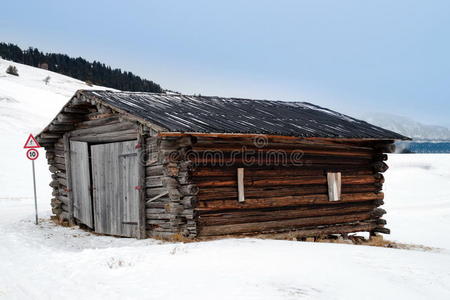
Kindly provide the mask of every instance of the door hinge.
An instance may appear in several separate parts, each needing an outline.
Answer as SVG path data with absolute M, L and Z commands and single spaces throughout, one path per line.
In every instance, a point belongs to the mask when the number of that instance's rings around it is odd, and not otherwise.
M 138 223 L 136 222 L 131 222 L 123 221 L 122 224 L 131 225 L 138 225 Z

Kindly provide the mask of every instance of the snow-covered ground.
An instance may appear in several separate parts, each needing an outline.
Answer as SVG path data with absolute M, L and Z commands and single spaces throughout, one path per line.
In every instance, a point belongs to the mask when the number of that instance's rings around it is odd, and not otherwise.
M 29 132 L 39 132 L 78 88 L 87 88 L 84 83 L 65 76 L 17 64 L 20 76 L 14 77 L 4 74 L 4 70 L 10 63 L 0 59 L 0 134 L 2 138 L 0 164 L 0 299 L 299 299 L 450 299 L 450 243 L 448 232 L 450 228 L 450 155 L 389 155 L 390 169 L 386 172 L 385 197 L 386 220 L 393 234 L 385 238 L 404 243 L 411 243 L 440 248 L 429 251 L 394 249 L 352 245 L 247 239 L 233 239 L 187 244 L 97 236 L 76 228 L 68 228 L 57 226 L 50 222 L 50 189 L 48 185 L 50 177 L 45 160 L 40 158 L 37 165 L 40 225 L 34 225 L 30 162 L 25 159 L 22 147 Z M 51 78 L 48 86 L 42 80 L 50 73 Z
M 450 223 L 450 192 L 446 188 L 450 182 L 450 155 L 390 155 L 391 169 L 387 172 L 386 203 L 388 226 L 392 231 L 391 239 L 405 243 L 414 243 L 442 248 L 429 251 L 405 250 L 352 245 L 247 239 L 233 239 L 187 244 L 97 236 L 78 229 L 57 226 L 48 221 L 49 213 L 48 199 L 40 199 L 41 225 L 33 225 L 33 203 L 31 199 L 0 199 L 0 298 L 15 299 L 128 299 L 346 299 L 450 299 L 450 244 L 448 240 L 448 231 Z

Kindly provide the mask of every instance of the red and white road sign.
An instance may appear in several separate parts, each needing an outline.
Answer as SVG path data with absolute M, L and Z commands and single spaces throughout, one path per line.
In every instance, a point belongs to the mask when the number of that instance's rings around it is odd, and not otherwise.
M 39 153 L 38 150 L 34 149 L 29 149 L 26 153 L 27 158 L 30 160 L 35 160 L 39 157 Z
M 30 134 L 23 148 L 39 148 L 41 147 L 35 138 L 32 134 Z

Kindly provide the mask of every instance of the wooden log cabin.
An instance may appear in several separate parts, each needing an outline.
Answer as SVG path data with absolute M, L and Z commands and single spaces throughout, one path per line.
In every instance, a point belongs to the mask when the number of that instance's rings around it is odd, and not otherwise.
M 40 144 L 45 147 L 52 180 L 50 185 L 53 189 L 52 210 L 59 220 L 68 224 L 77 224 L 101 234 L 141 238 L 152 237 L 167 238 L 183 236 L 189 239 L 243 235 L 278 234 L 289 233 L 301 238 L 354 232 L 389 233 L 383 215 L 383 172 L 387 170 L 387 153 L 393 152 L 393 142 L 406 137 L 330 110 L 309 103 L 163 94 L 81 90 L 77 92 L 45 129 L 37 137 Z

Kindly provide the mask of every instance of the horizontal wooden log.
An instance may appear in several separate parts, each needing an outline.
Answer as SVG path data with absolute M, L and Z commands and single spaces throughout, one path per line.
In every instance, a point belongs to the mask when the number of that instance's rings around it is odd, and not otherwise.
M 70 214 L 67 212 L 64 211 L 62 212 L 58 215 L 58 217 L 60 221 L 61 222 L 65 221 L 69 221 L 70 219 Z
M 199 190 L 198 186 L 194 185 L 183 185 L 179 187 L 180 194 L 185 195 L 196 195 L 199 191 Z
M 58 180 L 52 180 L 49 185 L 51 187 L 56 188 L 54 187 L 59 187 L 60 184 Z
M 270 231 L 262 233 L 251 233 L 252 236 L 261 237 L 263 238 L 267 236 L 273 239 L 291 239 L 294 237 L 298 239 L 308 237 L 319 237 L 326 236 L 332 234 L 345 234 L 357 232 L 370 232 L 374 230 L 377 226 L 374 221 L 368 220 L 370 221 L 363 221 L 351 223 L 342 224 L 309 228 L 282 230 Z M 249 234 L 238 234 L 244 236 Z
M 192 150 L 198 153 L 210 152 L 225 153 L 258 153 L 268 155 L 271 153 L 275 154 L 276 153 L 290 154 L 294 153 L 302 153 L 305 155 L 320 156 L 349 157 L 371 159 L 373 158 L 374 152 L 372 151 L 356 151 L 346 150 L 348 151 L 327 150 L 319 147 L 315 149 L 308 148 L 299 146 L 294 148 L 286 148 L 278 147 L 275 145 L 267 146 L 260 148 L 255 146 L 251 147 L 240 145 L 229 145 L 225 147 L 217 147 L 217 145 L 207 146 L 201 147 L 196 145 Z
M 265 168 L 249 167 L 245 168 L 245 172 L 248 176 L 265 178 L 264 177 L 311 176 L 317 176 L 326 175 L 327 171 L 340 172 L 344 175 L 369 175 L 374 173 L 373 167 L 366 166 L 365 167 L 347 168 L 340 170 L 335 170 L 337 169 L 330 170 L 325 167 L 323 169 L 317 168 L 301 167 L 297 168 L 293 167 L 283 168 Z M 230 167 L 228 168 L 224 167 L 219 169 L 213 168 L 198 168 L 192 171 L 191 178 L 199 177 L 227 177 L 236 175 L 236 167 Z
M 103 119 L 112 116 L 112 114 L 110 113 L 97 112 L 93 112 L 87 115 L 87 116 L 89 120 L 94 120 Z
M 134 129 L 128 129 L 130 130 L 114 131 L 115 132 L 100 133 L 87 135 L 72 137 L 71 140 L 87 142 L 116 142 L 128 140 L 132 140 L 137 139 L 137 131 Z
M 51 210 L 53 214 L 57 215 L 57 216 L 61 214 L 63 211 L 64 210 L 60 207 L 53 207 Z
M 159 175 L 160 176 L 156 175 L 157 176 L 147 176 L 145 179 L 145 183 L 147 188 L 158 187 L 162 187 L 163 185 L 163 176 Z
M 147 220 L 152 219 L 165 219 L 170 220 L 168 219 L 174 218 L 174 215 L 169 213 L 160 213 L 152 214 L 146 213 L 146 216 Z
M 63 110 L 65 113 L 76 114 L 84 114 L 88 113 L 89 110 L 87 108 L 75 107 L 64 107 Z
M 44 145 L 50 145 L 54 144 L 57 140 L 57 138 L 46 138 L 38 137 L 36 138 L 38 142 L 41 146 Z
M 68 197 L 62 195 L 58 195 L 56 198 L 63 203 L 68 206 L 70 205 L 70 201 Z
M 146 202 L 147 201 L 145 205 L 146 208 L 163 208 L 161 209 L 165 208 L 165 205 L 166 203 L 156 201 L 152 202 L 148 202 L 148 198 L 146 198 Z M 169 202 L 169 198 L 168 200 L 165 202 Z
M 246 176 L 244 180 L 245 187 L 254 186 L 293 186 L 304 185 L 323 184 L 327 184 L 327 177 L 323 175 L 321 176 L 309 176 L 287 177 L 258 178 L 253 178 L 250 176 Z M 378 182 L 382 183 L 383 180 L 378 173 L 374 175 L 342 176 L 342 185 L 365 184 L 372 184 Z M 204 181 L 195 180 L 194 182 L 199 188 L 206 187 L 235 186 L 237 186 L 237 178 L 222 178 L 219 180 L 212 178 L 212 180 Z
M 59 169 L 55 166 L 54 165 L 50 165 L 49 167 L 49 171 L 52 173 L 56 173 L 61 171 L 61 169 Z
M 261 147 L 300 148 L 304 148 L 309 149 L 313 148 L 326 149 L 342 150 L 365 151 L 373 151 L 373 147 L 369 146 L 356 146 L 350 143 L 338 143 L 331 141 L 326 141 L 302 139 L 301 138 L 295 139 L 276 138 L 269 136 L 264 136 L 261 138 L 256 137 L 244 138 L 227 138 L 213 137 L 209 138 L 196 136 L 195 147 L 200 146 L 212 146 L 244 145 L 250 147 L 256 146 Z
M 312 176 L 316 176 L 325 175 L 324 170 L 316 169 L 308 169 L 303 167 L 301 168 L 290 168 L 274 169 L 270 169 L 246 168 L 245 171 L 246 176 L 263 177 L 291 176 L 303 176 L 307 175 Z M 236 176 L 236 168 L 221 168 L 217 169 L 213 168 L 198 168 L 192 171 L 192 177 L 219 177 Z
M 200 211 L 203 210 L 214 210 L 237 209 L 265 208 L 278 207 L 295 206 L 311 204 L 329 204 L 347 202 L 360 202 L 374 200 L 381 200 L 385 197 L 383 193 L 354 193 L 352 194 L 342 194 L 341 199 L 342 200 L 330 202 L 327 194 L 316 195 L 294 196 L 285 196 L 265 198 L 246 199 L 246 201 L 242 203 L 235 200 L 222 200 L 198 201 L 196 210 Z
M 56 133 L 41 133 L 40 135 L 39 133 L 39 138 L 44 139 L 44 140 L 47 139 L 51 139 L 51 140 L 55 139 L 57 140 L 62 137 L 62 134 Z
M 390 229 L 379 226 L 375 228 L 371 231 L 377 233 L 390 234 Z
M 341 215 L 337 216 L 315 217 L 272 221 L 252 223 L 225 225 L 203 226 L 199 226 L 199 233 L 204 236 L 213 235 L 222 235 L 242 233 L 254 233 L 277 230 L 278 229 L 286 230 L 291 229 L 301 229 L 302 227 L 331 225 L 369 220 L 373 217 L 370 211 L 369 212 L 361 213 Z
M 324 184 L 321 185 L 297 186 L 284 187 L 286 186 L 270 187 L 245 187 L 245 193 L 247 198 L 259 198 L 263 197 L 266 198 L 276 196 L 289 196 L 300 195 L 323 194 L 328 194 L 328 186 Z M 237 191 L 236 187 L 218 187 L 214 188 L 201 188 L 197 195 L 198 199 L 204 201 L 208 200 L 227 199 L 237 199 Z M 342 193 L 355 193 L 372 192 L 376 193 L 381 191 L 381 186 L 377 186 L 376 184 L 369 184 L 365 185 L 342 185 Z
M 57 163 L 54 164 L 54 165 L 58 170 L 65 171 L 66 169 L 66 168 L 65 164 Z
M 367 212 L 373 211 L 378 206 L 372 201 L 368 201 L 368 202 L 349 204 L 313 206 L 297 207 L 291 209 L 266 210 L 241 210 L 202 214 L 198 215 L 198 222 L 202 225 L 219 225 L 232 224 L 249 223 L 271 221 L 310 217 L 323 216 L 335 216 L 345 214 Z
M 103 118 L 99 118 L 97 119 L 84 121 L 77 124 L 77 128 L 87 128 L 91 127 L 107 125 L 112 124 L 116 124 L 120 122 L 119 120 L 119 116 L 117 115 L 110 115 Z
M 372 164 L 373 169 L 377 172 L 381 172 L 382 173 L 388 170 L 388 168 L 389 168 L 387 164 L 381 161 L 377 161 Z
M 324 165 L 330 167 L 331 164 L 335 167 L 343 167 L 354 165 L 364 166 L 369 164 L 370 160 L 369 159 L 338 157 L 321 157 L 317 156 L 301 155 L 297 157 L 292 157 L 288 155 L 274 155 L 266 156 L 264 155 L 258 156 L 258 154 L 246 156 L 245 158 L 237 156 L 229 156 L 218 153 L 201 154 L 203 153 L 186 154 L 180 153 L 176 155 L 172 152 L 170 153 L 166 153 L 164 157 L 164 161 L 179 161 L 186 158 L 192 161 L 195 165 L 202 166 L 243 166 L 247 167 L 258 166 L 297 166 Z
M 148 176 L 152 176 L 163 175 L 163 171 L 164 167 L 163 165 L 154 165 L 152 166 L 146 167 L 146 175 Z
M 383 144 L 385 143 L 375 144 L 374 147 L 375 149 L 381 152 L 386 153 L 394 153 L 396 148 L 394 143 L 393 142 L 391 143 Z
M 134 123 L 128 122 L 122 122 L 113 124 L 106 125 L 93 127 L 77 129 L 72 131 L 71 133 L 71 137 L 87 136 L 96 134 L 100 134 L 116 132 L 120 131 L 136 129 L 137 131 L 137 127 Z
M 184 136 L 177 139 L 171 139 L 173 140 L 165 139 L 161 139 L 160 145 L 161 149 L 174 149 L 182 147 L 191 146 L 193 143 L 193 141 L 191 137 L 189 136 Z
M 155 188 L 146 188 L 146 196 L 151 198 L 152 197 L 153 197 L 168 191 L 167 188 L 163 187 L 157 187 Z
M 50 133 L 59 132 L 61 133 L 72 130 L 74 127 L 73 125 L 69 124 L 51 124 L 50 126 L 49 124 L 48 130 Z

